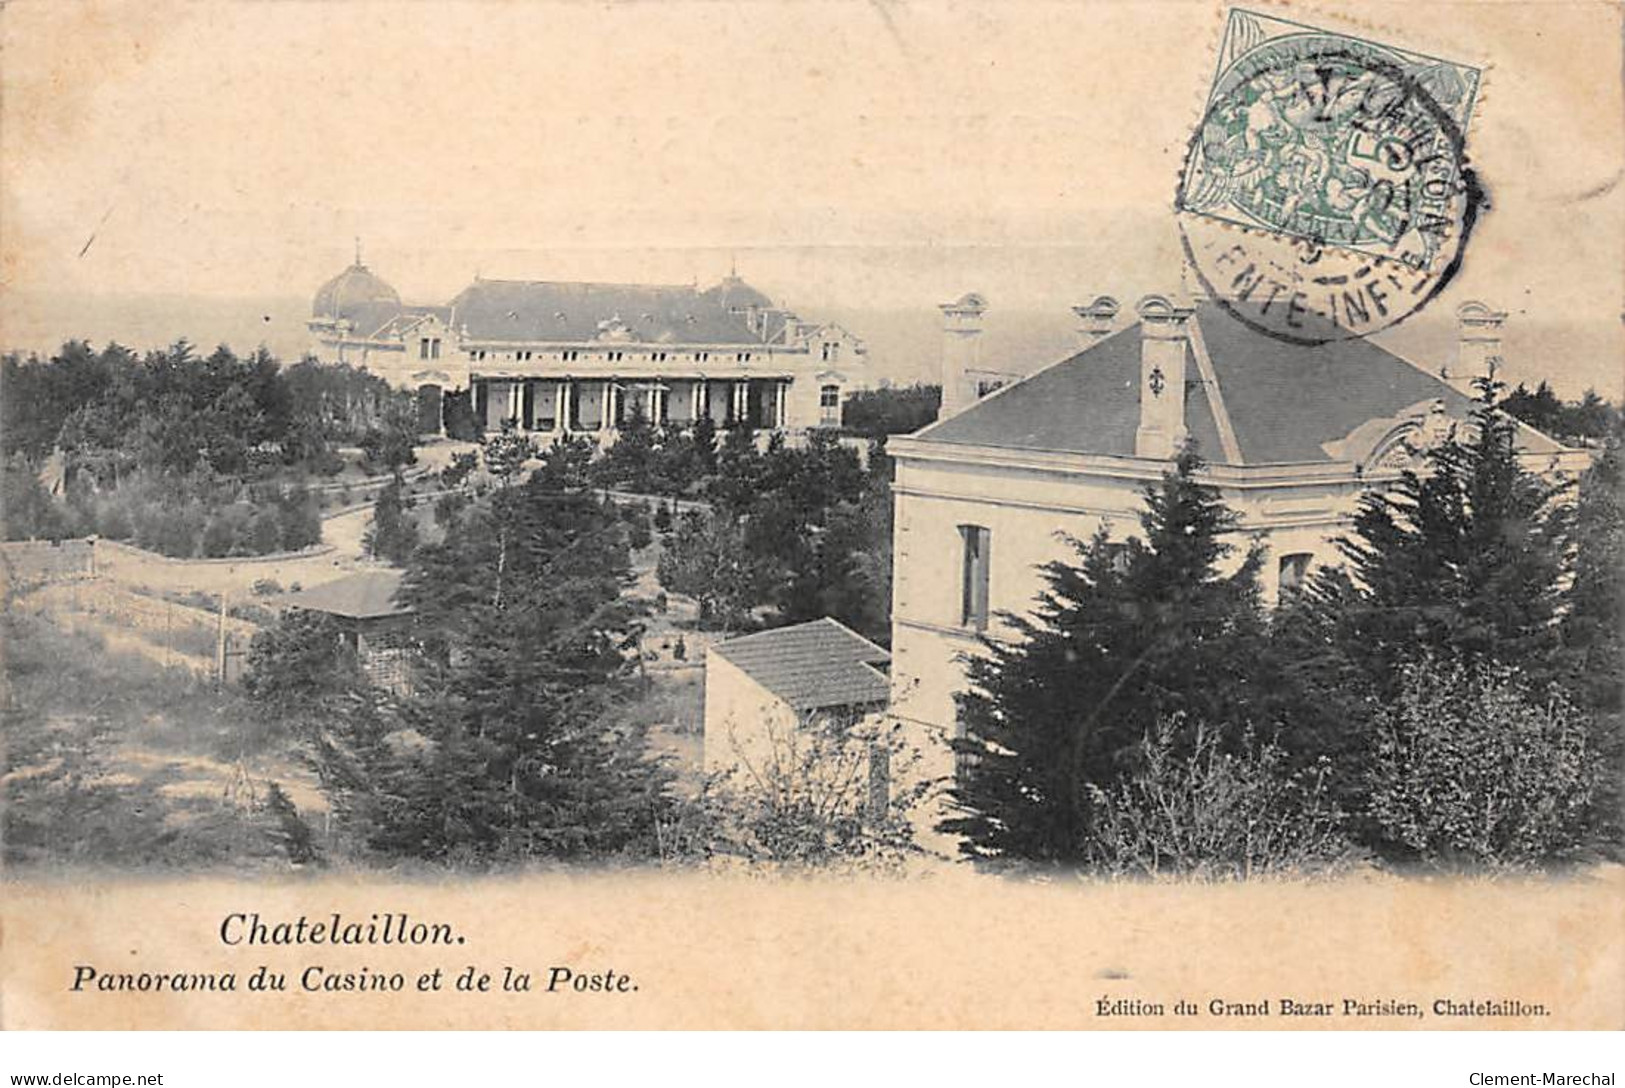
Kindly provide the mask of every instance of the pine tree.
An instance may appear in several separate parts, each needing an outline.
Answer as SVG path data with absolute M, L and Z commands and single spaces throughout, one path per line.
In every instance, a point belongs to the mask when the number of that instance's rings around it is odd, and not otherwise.
M 1312 582 L 1303 604 L 1313 613 L 1322 666 L 1338 687 L 1362 677 L 1378 699 L 1392 695 L 1402 667 L 1424 650 L 1470 662 L 1496 660 L 1516 665 L 1538 687 L 1557 677 L 1559 645 L 1557 619 L 1568 568 L 1568 511 L 1558 500 L 1564 485 L 1550 484 L 1523 469 L 1518 460 L 1515 422 L 1490 406 L 1488 390 L 1474 413 L 1469 436 L 1452 438 L 1429 452 L 1421 471 L 1406 470 L 1390 488 L 1370 490 L 1362 499 L 1350 534 L 1337 542 L 1346 566 L 1328 568 Z
M 417 546 L 419 536 L 416 522 L 407 514 L 402 494 L 402 478 L 398 473 L 382 491 L 374 507 L 373 521 L 363 537 L 363 545 L 368 555 L 398 566 L 404 566 Z
M 952 742 L 963 769 L 950 795 L 959 814 L 943 822 L 940 829 L 966 837 L 962 849 L 972 857 L 1065 865 L 1084 863 L 1095 813 L 1090 787 L 1108 795 L 1132 768 L 1135 748 L 1158 720 L 1179 716 L 1217 728 L 1246 719 L 1263 627 L 1256 577 L 1263 553 L 1251 548 L 1237 570 L 1224 575 L 1219 568 L 1235 547 L 1224 539 L 1236 531 L 1236 519 L 1214 488 L 1197 480 L 1202 461 L 1187 448 L 1159 484 L 1146 488 L 1140 537 L 1118 544 L 1103 525 L 1088 543 L 1074 541 L 1078 562 L 1055 561 L 1042 568 L 1047 587 L 1032 617 L 1005 615 L 1015 640 L 984 640 L 983 653 L 968 659 L 969 690 L 958 697 L 964 736 Z
M 608 725 L 606 716 L 630 680 L 643 604 L 622 594 L 630 582 L 626 529 L 614 510 L 585 493 L 554 491 L 542 474 L 496 495 L 450 527 L 445 543 L 419 549 L 402 595 L 414 611 L 414 633 L 427 659 L 416 692 L 389 726 L 331 740 L 324 759 L 324 782 L 331 782 L 374 849 L 391 855 L 485 861 L 540 857 L 577 859 L 648 850 L 670 775 L 647 757 L 641 733 Z M 506 554 L 502 593 L 496 592 L 498 558 Z
M 1625 694 L 1625 506 L 1621 506 L 1625 482 L 1625 450 L 1616 436 L 1581 480 L 1574 530 L 1575 550 L 1574 576 L 1565 594 L 1565 609 L 1560 631 L 1567 673 L 1565 684 L 1593 720 L 1592 736 L 1599 752 L 1601 768 L 1594 839 L 1611 845 L 1616 858 L 1625 840 Z

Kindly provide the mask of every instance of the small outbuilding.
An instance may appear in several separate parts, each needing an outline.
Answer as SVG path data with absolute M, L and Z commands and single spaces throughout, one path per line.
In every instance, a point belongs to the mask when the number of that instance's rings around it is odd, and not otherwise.
M 403 580 L 403 571 L 388 569 L 362 571 L 288 595 L 284 600 L 285 606 L 323 614 L 334 618 L 347 645 L 354 651 L 364 671 L 375 684 L 384 689 L 403 694 L 409 682 L 408 658 L 412 648 L 409 633 L 412 611 L 397 600 Z
M 775 737 L 812 724 L 849 725 L 886 708 L 889 692 L 889 652 L 829 617 L 730 639 L 709 648 L 705 668 L 704 762 L 707 772 L 725 769 L 767 754 Z

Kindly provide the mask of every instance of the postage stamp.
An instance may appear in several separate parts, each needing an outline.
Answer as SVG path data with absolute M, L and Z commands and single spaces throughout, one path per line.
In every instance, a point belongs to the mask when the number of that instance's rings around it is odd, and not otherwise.
M 1465 134 L 1481 80 L 1476 68 L 1242 9 L 1231 9 L 1204 115 L 1189 145 L 1175 201 L 1188 260 L 1208 293 L 1240 320 L 1264 332 L 1303 344 L 1367 335 L 1397 323 L 1422 308 L 1447 285 L 1460 266 L 1484 193 L 1465 156 Z

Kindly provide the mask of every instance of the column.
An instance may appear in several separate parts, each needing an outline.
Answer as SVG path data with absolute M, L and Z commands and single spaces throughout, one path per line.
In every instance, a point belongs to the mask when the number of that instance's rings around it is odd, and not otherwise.
M 783 430 L 787 424 L 786 418 L 788 382 L 779 380 L 774 387 L 774 428 Z
M 613 409 L 615 393 L 613 380 L 607 379 L 603 381 L 600 402 L 600 432 L 605 435 L 612 431 L 614 414 Z
M 733 418 L 735 425 L 743 425 L 747 422 L 748 408 L 748 380 L 738 380 L 733 385 Z
M 522 430 L 524 421 L 519 418 L 522 412 L 522 383 L 519 379 L 508 382 L 508 405 L 507 418 L 517 420 Z
M 651 426 L 658 426 L 660 421 L 659 412 L 659 401 L 660 391 L 658 386 L 652 385 L 646 390 L 644 412 L 646 418 Z
M 693 398 L 692 422 L 697 422 L 701 417 L 710 418 L 709 393 L 706 380 L 702 378 L 695 382 L 692 394 Z
M 555 387 L 555 396 L 554 417 L 556 430 L 561 434 L 567 432 L 568 428 L 569 388 L 570 384 L 567 379 L 558 381 Z

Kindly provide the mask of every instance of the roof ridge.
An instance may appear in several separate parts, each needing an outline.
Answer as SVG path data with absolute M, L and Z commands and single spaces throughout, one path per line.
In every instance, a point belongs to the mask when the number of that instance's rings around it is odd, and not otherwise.
M 658 284 L 618 281 L 526 279 L 514 279 L 482 277 L 475 280 L 469 287 L 485 284 L 494 284 L 516 286 L 561 287 L 607 287 L 623 289 L 664 290 L 679 290 L 696 294 L 700 293 L 693 284 Z
M 1213 390 L 1207 399 L 1225 457 L 1230 464 L 1241 465 L 1246 463 L 1231 421 L 1222 386 L 1207 350 L 1198 311 L 1189 321 L 1189 345 L 1205 386 Z

